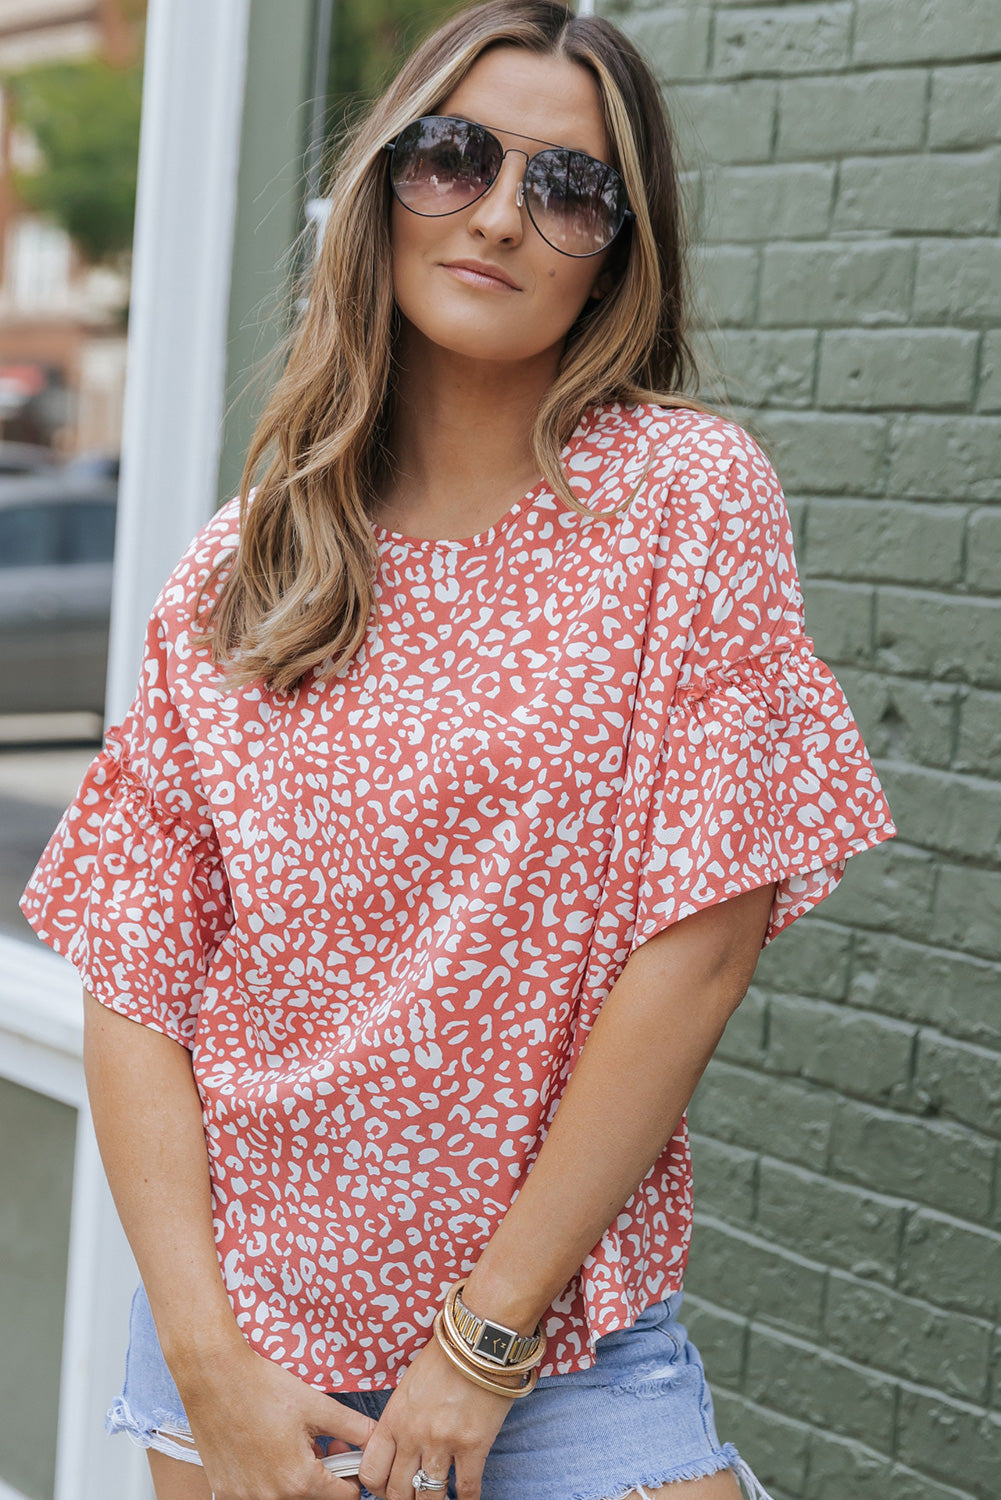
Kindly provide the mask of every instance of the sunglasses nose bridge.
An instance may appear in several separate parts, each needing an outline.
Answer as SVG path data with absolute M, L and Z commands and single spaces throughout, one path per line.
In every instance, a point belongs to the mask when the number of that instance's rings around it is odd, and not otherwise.
M 502 153 L 495 174 L 483 196 L 492 195 L 503 172 L 506 160 L 509 155 L 520 155 L 524 157 L 524 164 L 515 186 L 515 197 L 516 205 L 519 210 L 524 206 L 525 195 L 524 180 L 531 157 L 529 153 L 520 148 L 506 148 Z
M 506 148 L 502 153 L 495 178 L 491 184 L 492 188 L 503 171 L 506 160 L 509 155 L 520 155 L 524 157 L 524 165 L 517 185 L 518 197 L 518 206 L 520 207 L 523 201 L 524 191 L 524 178 L 530 159 L 529 153 L 520 148 Z

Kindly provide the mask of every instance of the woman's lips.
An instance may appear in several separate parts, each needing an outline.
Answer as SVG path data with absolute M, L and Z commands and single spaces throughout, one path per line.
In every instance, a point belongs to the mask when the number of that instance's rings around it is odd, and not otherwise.
M 519 290 L 509 282 L 502 280 L 500 276 L 473 267 L 467 264 L 445 264 L 443 268 L 468 285 L 501 291 L 514 291 Z

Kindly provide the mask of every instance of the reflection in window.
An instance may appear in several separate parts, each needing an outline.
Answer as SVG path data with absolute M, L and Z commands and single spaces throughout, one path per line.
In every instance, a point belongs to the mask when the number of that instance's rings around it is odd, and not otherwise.
M 67 563 L 108 562 L 113 561 L 116 509 L 112 502 L 85 501 L 64 507 L 63 557 Z
M 57 563 L 60 559 L 60 505 L 16 505 L 0 508 L 0 568 L 40 566 Z

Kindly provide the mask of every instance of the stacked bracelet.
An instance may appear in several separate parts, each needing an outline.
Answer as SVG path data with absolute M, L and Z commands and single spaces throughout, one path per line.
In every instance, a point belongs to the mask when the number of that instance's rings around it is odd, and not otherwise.
M 545 1337 L 540 1324 L 531 1335 L 521 1335 L 517 1331 L 475 1314 L 462 1302 L 461 1293 L 465 1285 L 465 1277 L 451 1287 L 444 1301 L 444 1320 L 447 1330 L 459 1345 L 469 1350 L 476 1360 L 486 1364 L 487 1369 L 500 1367 L 512 1372 L 530 1369 L 540 1359 L 545 1347 Z
M 524 1335 L 488 1320 L 480 1318 L 462 1304 L 459 1294 L 465 1283 L 464 1278 L 451 1287 L 433 1323 L 435 1337 L 451 1363 L 476 1384 L 511 1398 L 527 1395 L 535 1387 L 547 1340 L 540 1324 L 532 1335 Z M 524 1380 L 515 1388 L 495 1378 L 500 1374 L 524 1375 Z M 512 1353 L 522 1357 L 510 1359 Z
M 467 1357 L 456 1349 L 442 1329 L 442 1313 L 440 1309 L 435 1317 L 433 1326 L 436 1339 L 451 1363 L 467 1378 L 477 1385 L 509 1398 L 517 1398 L 528 1394 L 534 1387 L 538 1377 L 537 1368 L 533 1369 L 521 1386 L 512 1387 L 482 1374 L 467 1361 Z

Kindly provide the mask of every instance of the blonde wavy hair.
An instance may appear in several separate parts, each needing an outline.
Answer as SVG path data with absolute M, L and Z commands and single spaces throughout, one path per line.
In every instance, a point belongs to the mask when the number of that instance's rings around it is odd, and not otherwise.
M 239 488 L 239 544 L 216 565 L 199 594 L 197 644 L 207 645 L 228 689 L 262 680 L 271 692 L 292 691 L 308 673 L 325 680 L 347 667 L 364 639 L 373 612 L 379 551 L 370 520 L 380 481 L 393 466 L 387 443 L 394 397 L 394 352 L 401 319 L 394 302 L 389 224 L 391 196 L 384 145 L 417 116 L 435 113 L 487 48 L 506 43 L 587 67 L 597 81 L 613 160 L 624 179 L 635 218 L 619 233 L 606 264 L 615 284 L 601 300 L 589 302 L 568 332 L 556 379 L 539 406 L 530 438 L 535 461 L 553 492 L 585 517 L 594 514 L 578 502 L 561 468 L 560 453 L 590 406 L 612 400 L 714 410 L 682 392 L 698 375 L 688 336 L 688 240 L 673 134 L 655 78 L 630 40 L 605 18 L 576 16 L 557 0 L 491 0 L 456 14 L 427 37 L 343 142 L 328 185 L 329 216 L 299 317 L 280 352 L 285 364 L 252 436 Z M 203 620 L 204 593 L 226 567 L 230 570 Z

